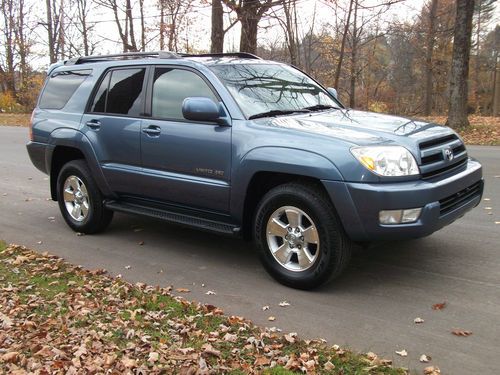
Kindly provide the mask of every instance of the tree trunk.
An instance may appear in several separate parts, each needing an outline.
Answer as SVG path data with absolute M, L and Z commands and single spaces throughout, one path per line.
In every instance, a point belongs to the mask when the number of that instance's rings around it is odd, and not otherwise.
M 212 7 L 211 9 L 212 13 L 211 36 L 211 46 L 210 53 L 222 53 L 223 51 L 224 38 L 223 19 L 223 10 L 221 0 L 212 0 Z
M 466 128 L 469 124 L 467 115 L 468 95 L 468 85 L 469 63 L 472 29 L 472 22 L 475 0 L 457 0 L 457 8 L 454 32 L 453 54 L 452 61 L 450 79 L 450 86 L 449 107 L 447 125 L 455 129 Z
M 473 75 L 473 91 L 475 112 L 476 114 L 480 111 L 479 96 L 479 84 L 480 62 L 480 43 L 481 25 L 482 7 L 481 0 L 477 0 L 479 1 L 478 7 L 477 22 L 476 47 L 476 52 Z
M 146 46 L 146 30 L 145 26 L 144 7 L 144 0 L 140 0 L 139 3 L 140 9 L 140 13 L 141 33 L 141 51 L 143 51 L 144 53 Z
M 354 1 L 355 0 L 350 0 L 349 9 L 346 22 L 343 33 L 342 37 L 340 53 L 339 54 L 339 58 L 336 69 L 335 73 L 334 86 L 337 90 L 338 89 L 341 71 L 344 56 L 345 46 L 346 41 L 349 28 L 351 14 Z
M 500 74 L 498 74 L 498 52 L 496 52 L 495 55 L 495 66 L 493 74 L 493 96 L 492 111 L 492 115 L 496 117 L 500 115 Z
M 256 13 L 256 9 L 252 7 L 242 14 L 241 19 L 240 17 L 241 27 L 240 48 L 240 52 L 246 52 L 255 54 L 257 49 L 257 37 L 258 25 L 259 19 Z
M 433 53 L 435 42 L 436 25 L 437 17 L 436 18 L 438 4 L 438 0 L 432 0 L 431 5 L 429 17 L 429 26 L 427 38 L 427 47 L 426 56 L 425 75 L 426 79 L 425 92 L 425 106 L 424 113 L 426 116 L 430 116 L 432 111 L 433 97 L 433 69 L 432 65 Z
M 358 4 L 357 0 L 354 0 L 354 14 L 352 36 L 351 64 L 350 81 L 350 100 L 349 107 L 354 108 L 356 104 L 355 96 L 356 94 L 357 56 L 357 39 L 358 35 L 357 26 L 357 20 Z
M 50 62 L 51 64 L 56 62 L 56 59 L 54 45 L 54 33 L 53 29 L 52 10 L 51 0 L 46 0 L 46 8 L 47 24 L 48 40 L 49 56 Z

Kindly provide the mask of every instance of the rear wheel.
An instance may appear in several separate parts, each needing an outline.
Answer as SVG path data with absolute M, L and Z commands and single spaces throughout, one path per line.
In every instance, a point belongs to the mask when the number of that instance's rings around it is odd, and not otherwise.
M 336 215 L 333 205 L 321 189 L 309 185 L 294 183 L 289 183 L 270 190 L 262 199 L 257 209 L 254 234 L 262 262 L 267 271 L 279 282 L 292 287 L 302 289 L 310 289 L 325 283 L 339 275 L 348 264 L 351 254 L 351 242 L 346 235 Z
M 68 225 L 75 231 L 90 234 L 104 230 L 109 224 L 113 216 L 113 212 L 105 208 L 103 202 L 103 197 L 95 182 L 87 165 L 84 160 L 73 160 L 64 165 L 59 174 L 57 182 L 57 192 L 59 206 L 63 217 Z

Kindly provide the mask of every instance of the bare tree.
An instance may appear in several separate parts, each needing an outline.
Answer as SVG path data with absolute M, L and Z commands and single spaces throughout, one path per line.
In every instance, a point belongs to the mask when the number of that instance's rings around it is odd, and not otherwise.
M 112 11 L 115 23 L 117 27 L 120 39 L 122 43 L 123 52 L 138 51 L 138 50 L 135 38 L 134 27 L 134 22 L 132 5 L 130 0 L 94 0 L 96 4 Z
M 3 27 L 2 29 L 5 58 L 5 68 L 3 68 L 3 78 L 5 89 L 15 96 L 16 95 L 15 74 L 14 46 L 16 25 L 16 0 L 1 0 L 0 4 L 1 6 L 3 18 Z
M 158 6 L 160 10 L 160 49 L 165 49 L 165 47 L 170 51 L 178 52 L 181 48 L 180 41 L 188 19 L 193 6 L 194 0 L 158 0 Z
M 224 13 L 221 0 L 212 0 L 211 11 L 211 22 L 212 20 L 211 29 L 211 53 L 223 53 L 224 35 L 224 26 L 223 21 Z
M 263 0 L 265 1 L 257 0 L 222 0 L 230 9 L 236 12 L 238 19 L 241 24 L 240 51 L 243 52 L 256 53 L 257 47 L 257 35 L 259 22 L 267 11 L 274 6 L 278 5 L 283 1 L 279 0 L 274 1 L 272 0 Z
M 429 15 L 429 24 L 427 36 L 425 72 L 426 79 L 425 92 L 425 106 L 424 113 L 427 117 L 431 114 L 433 101 L 433 66 L 432 64 L 435 41 L 436 25 L 437 19 L 436 15 L 438 7 L 438 0 L 431 0 Z
M 447 125 L 455 129 L 466 128 L 469 124 L 467 115 L 468 111 L 468 88 L 469 60 L 471 44 L 472 28 L 472 21 L 474 9 L 474 0 L 457 0 L 457 7 L 454 31 L 454 36 L 453 53 L 450 78 L 450 84 L 449 107 Z

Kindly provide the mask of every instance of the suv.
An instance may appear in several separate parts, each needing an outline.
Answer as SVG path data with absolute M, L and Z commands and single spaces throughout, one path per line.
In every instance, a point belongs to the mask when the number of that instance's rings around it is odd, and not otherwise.
M 298 288 L 313 288 L 340 274 L 350 259 L 352 243 L 414 238 L 428 235 L 459 218 L 480 202 L 483 189 L 482 166 L 468 156 L 463 141 L 449 128 L 421 121 L 345 108 L 338 99 L 334 89 L 326 89 L 297 68 L 244 53 L 192 55 L 160 52 L 83 57 L 52 65 L 32 117 L 31 140 L 26 146 L 33 164 L 50 177 L 51 196 L 59 205 L 63 218 L 73 230 L 89 234 L 101 231 L 110 223 L 114 211 L 143 215 L 224 234 L 254 239 L 266 270 L 281 283 Z

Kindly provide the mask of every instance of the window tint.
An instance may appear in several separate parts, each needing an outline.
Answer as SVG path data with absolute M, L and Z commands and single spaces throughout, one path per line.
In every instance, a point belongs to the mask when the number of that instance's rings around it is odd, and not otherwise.
M 219 102 L 206 82 L 198 75 L 190 71 L 178 69 L 164 68 L 157 68 L 155 72 L 153 88 L 152 109 L 152 115 L 157 118 L 180 119 L 184 119 L 182 112 L 182 103 L 185 98 L 190 97 L 207 97 L 211 99 L 215 102 Z
M 102 81 L 100 86 L 94 98 L 94 101 L 91 108 L 91 112 L 105 112 L 106 101 L 108 90 L 109 84 L 109 80 L 111 76 L 111 72 L 108 72 L 105 77 Z
M 44 89 L 38 106 L 43 109 L 62 109 L 66 104 L 81 84 L 91 72 L 91 70 L 80 70 L 78 71 L 73 71 L 57 72 L 51 75 Z
M 101 112 L 115 114 L 124 114 L 132 116 L 139 116 L 143 111 L 143 84 L 145 73 L 145 68 L 139 69 L 126 69 L 114 70 L 107 73 L 95 95 L 91 110 L 93 112 Z

